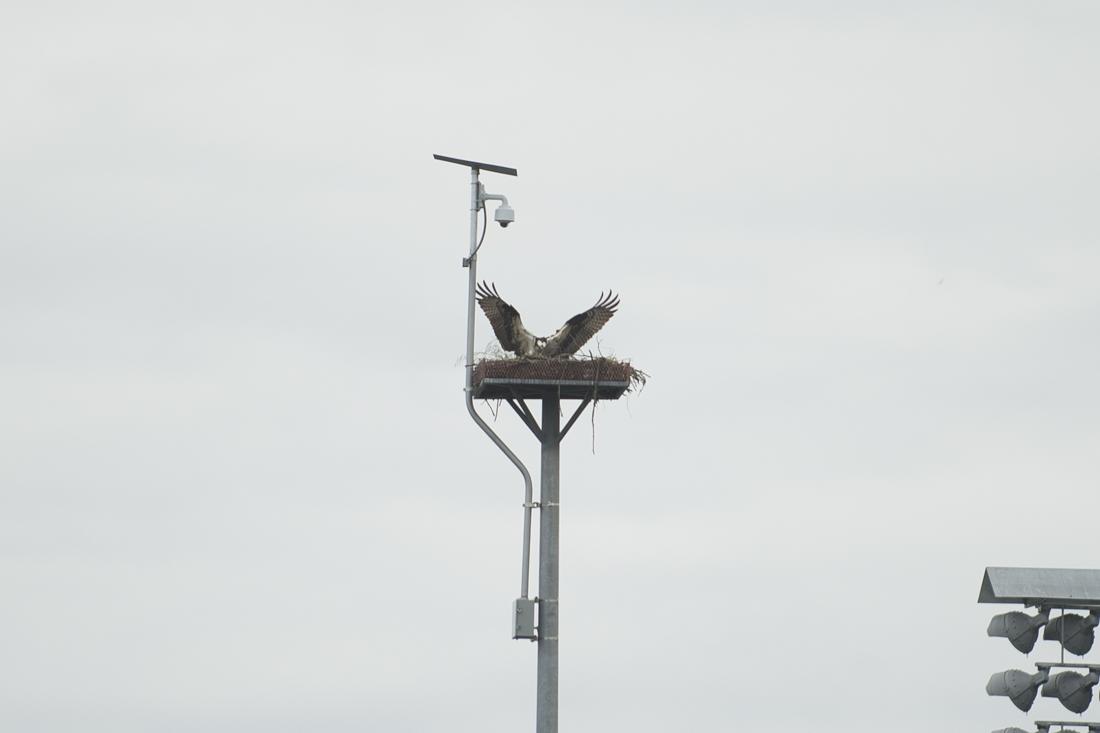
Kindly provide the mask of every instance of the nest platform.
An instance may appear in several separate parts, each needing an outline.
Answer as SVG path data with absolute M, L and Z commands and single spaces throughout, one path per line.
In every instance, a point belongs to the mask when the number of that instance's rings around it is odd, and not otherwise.
M 627 362 L 604 358 L 592 359 L 484 359 L 475 364 L 472 379 L 474 397 L 478 399 L 540 399 L 557 396 L 561 399 L 575 399 L 616 400 L 645 378 Z

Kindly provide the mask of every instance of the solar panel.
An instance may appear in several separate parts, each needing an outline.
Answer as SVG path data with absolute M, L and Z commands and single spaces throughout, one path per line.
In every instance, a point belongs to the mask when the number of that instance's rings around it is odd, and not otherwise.
M 472 168 L 514 176 L 518 176 L 517 169 L 509 167 L 461 159 L 445 156 L 437 154 L 433 154 L 434 159 L 441 161 L 454 163 Z

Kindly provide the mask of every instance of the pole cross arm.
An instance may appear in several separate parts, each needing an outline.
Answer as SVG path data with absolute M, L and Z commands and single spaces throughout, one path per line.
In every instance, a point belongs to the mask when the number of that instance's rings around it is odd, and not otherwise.
M 1086 669 L 1092 672 L 1100 672 L 1100 664 L 1081 663 L 1069 662 L 1037 662 L 1036 667 L 1041 670 L 1048 670 L 1056 668 Z

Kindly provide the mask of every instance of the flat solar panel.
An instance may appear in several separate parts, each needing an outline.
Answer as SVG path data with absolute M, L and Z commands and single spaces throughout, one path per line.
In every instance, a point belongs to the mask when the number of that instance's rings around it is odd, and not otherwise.
M 449 162 L 481 170 L 489 171 L 514 176 L 518 176 L 517 169 L 509 167 L 467 160 L 444 156 L 437 154 L 433 154 L 434 159 L 445 162 Z

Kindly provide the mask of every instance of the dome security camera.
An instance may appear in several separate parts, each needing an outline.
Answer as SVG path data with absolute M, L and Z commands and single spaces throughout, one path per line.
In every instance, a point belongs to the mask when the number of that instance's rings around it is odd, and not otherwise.
M 515 221 L 515 216 L 514 211 L 508 204 L 503 204 L 495 210 L 494 216 L 494 220 L 502 226 L 500 227 L 506 227 Z

